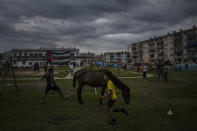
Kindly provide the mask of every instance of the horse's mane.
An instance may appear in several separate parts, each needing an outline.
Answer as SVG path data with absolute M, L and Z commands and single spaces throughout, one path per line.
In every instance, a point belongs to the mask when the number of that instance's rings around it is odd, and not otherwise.
M 77 71 L 76 71 L 74 75 L 76 77 L 77 76 L 78 77 L 85 72 L 86 72 L 86 69 L 81 69 Z
M 128 89 L 130 88 L 126 85 L 118 78 L 114 75 L 113 74 L 111 71 L 107 70 L 101 70 L 105 73 L 106 71 L 109 75 L 111 81 L 113 82 L 115 86 L 122 90 L 124 89 Z

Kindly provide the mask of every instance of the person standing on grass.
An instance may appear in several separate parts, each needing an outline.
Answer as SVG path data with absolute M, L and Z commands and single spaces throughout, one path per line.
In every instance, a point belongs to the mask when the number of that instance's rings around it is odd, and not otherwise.
M 168 81 L 168 65 L 166 63 L 165 66 L 163 68 L 163 72 L 164 80 L 167 81 Z
M 34 63 L 33 66 L 33 72 L 36 73 L 36 63 Z
M 37 64 L 38 68 L 39 73 L 40 71 L 40 63 Z
M 141 71 L 140 70 L 140 65 L 141 64 L 137 63 L 137 72 Z
M 72 75 L 73 77 L 73 70 L 74 68 L 72 63 L 70 66 L 71 77 Z
M 43 103 L 45 98 L 46 98 L 47 95 L 50 90 L 58 91 L 63 100 L 65 99 L 63 94 L 59 87 L 57 86 L 54 80 L 54 74 L 53 69 L 50 68 L 48 71 L 49 72 L 42 77 L 42 80 L 45 79 L 46 79 L 46 85 L 47 83 L 44 94 L 40 102 L 42 104 Z
M 163 80 L 164 80 L 163 67 L 163 63 L 159 62 L 158 69 L 158 80 L 160 80 L 160 75 L 161 75 Z
M 148 71 L 147 64 L 144 65 L 143 74 L 143 78 L 146 79 L 147 69 Z
M 115 86 L 111 79 L 110 80 L 110 76 L 109 72 L 105 72 L 104 75 L 104 80 L 107 81 L 107 93 L 105 95 L 101 96 L 102 99 L 107 98 L 108 98 L 108 101 L 106 111 L 111 120 L 109 123 L 109 124 L 113 125 L 117 124 L 117 122 L 115 118 L 113 117 L 112 112 L 122 112 L 126 114 L 128 117 L 128 115 L 127 111 L 123 108 L 121 110 L 117 109 L 115 109 L 113 110 L 112 108 L 117 99 L 116 91 Z
M 48 65 L 47 61 L 44 65 L 45 74 L 46 74 L 48 69 Z

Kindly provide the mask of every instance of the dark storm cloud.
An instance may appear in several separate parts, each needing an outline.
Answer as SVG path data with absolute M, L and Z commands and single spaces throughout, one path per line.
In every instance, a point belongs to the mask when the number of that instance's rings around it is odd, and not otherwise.
M 197 1 L 195 0 L 98 0 L 100 1 L 92 0 L 17 0 L 0 0 L 0 51 L 4 51 L 13 48 L 37 48 L 43 46 L 47 47 L 64 46 L 66 47 L 71 46 L 76 46 L 84 51 L 100 52 L 112 50 L 113 51 L 127 49 L 128 44 L 137 41 L 147 39 L 152 36 L 164 34 L 173 30 L 179 30 L 179 28 L 191 28 L 191 26 L 197 23 L 197 7 L 196 9 Z

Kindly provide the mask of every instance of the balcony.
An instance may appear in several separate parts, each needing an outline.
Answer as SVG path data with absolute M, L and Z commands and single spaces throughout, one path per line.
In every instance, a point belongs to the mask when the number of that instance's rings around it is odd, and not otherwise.
M 177 59 L 182 59 L 184 57 L 181 55 L 177 56 L 179 55 L 175 55 L 174 58 Z
M 157 45 L 157 49 L 162 50 L 160 49 L 164 49 L 164 46 L 163 45 L 159 45 L 158 47 Z
M 155 46 L 150 46 L 147 48 L 151 49 L 155 49 Z
M 149 49 L 149 52 L 154 52 L 154 49 Z
M 154 58 L 154 54 L 152 54 L 151 53 L 150 58 Z
M 149 60 L 154 60 L 154 57 L 149 57 Z
M 188 58 L 197 58 L 197 54 L 191 54 L 193 55 L 188 55 Z
M 150 55 L 154 55 L 156 53 L 154 52 L 149 52 Z
M 161 57 L 165 55 L 163 53 L 159 53 L 158 56 Z
M 182 41 L 182 37 L 180 36 L 175 36 L 174 39 L 174 41 Z
M 182 50 L 178 49 L 174 51 L 174 53 L 176 56 L 180 56 L 181 54 L 181 57 L 183 53 Z
M 162 44 L 163 42 L 163 40 L 161 39 L 159 39 L 157 40 L 156 41 L 157 44 Z
M 149 47 L 150 47 L 154 46 L 154 43 L 148 43 Z
M 186 47 L 188 48 L 192 47 L 196 47 L 197 46 L 197 42 L 193 42 L 191 43 L 187 43 Z
M 133 47 L 132 50 L 136 50 L 136 47 Z
M 139 50 L 135 53 L 142 53 L 142 50 Z

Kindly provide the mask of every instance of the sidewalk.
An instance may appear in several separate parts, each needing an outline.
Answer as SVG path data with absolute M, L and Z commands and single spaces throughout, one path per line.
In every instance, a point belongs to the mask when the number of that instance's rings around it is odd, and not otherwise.
M 70 73 L 69 75 L 64 78 L 55 77 L 55 80 L 72 80 L 73 79 L 73 75 L 72 77 Z M 41 78 L 16 78 L 16 80 L 41 80 Z M 124 79 L 135 79 L 142 78 L 142 76 L 138 76 L 136 77 L 119 77 L 117 78 Z M 147 74 L 147 77 L 152 77 L 155 75 Z M 4 79 L 7 80 L 14 80 L 12 79 Z M 75 73 L 77 71 L 76 69 Z M 1 80 L 1 79 L 0 78 L 0 80 Z
M 142 78 L 144 76 L 137 76 L 135 77 L 119 77 L 117 78 L 124 79 L 133 79 Z M 153 77 L 155 75 L 149 74 L 148 73 L 146 77 L 148 78 L 149 77 Z
M 73 77 L 70 72 L 65 78 L 62 79 L 73 79 Z M 80 67 L 75 67 L 73 72 L 73 76 L 75 73 L 76 72 L 82 68 Z M 58 79 L 58 78 L 57 77 L 57 79 Z
M 58 80 L 72 80 L 73 79 L 73 75 L 72 77 L 70 72 L 65 78 L 56 77 L 53 79 Z M 16 80 L 41 80 L 41 78 L 16 78 Z M 119 77 L 117 78 L 124 79 L 136 79 L 144 77 L 142 76 L 137 76 L 135 77 Z M 73 73 L 73 74 L 82 68 L 80 67 L 75 67 Z M 152 77 L 155 75 L 149 74 L 147 74 L 147 77 Z M 128 71 L 133 73 L 137 73 L 139 72 Z M 14 80 L 12 79 L 4 79 L 7 80 Z M 141 72 L 140 74 L 142 74 Z M 2 80 L 1 78 L 0 80 Z

